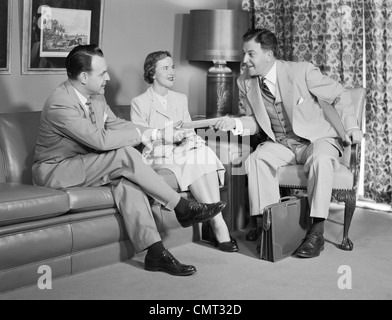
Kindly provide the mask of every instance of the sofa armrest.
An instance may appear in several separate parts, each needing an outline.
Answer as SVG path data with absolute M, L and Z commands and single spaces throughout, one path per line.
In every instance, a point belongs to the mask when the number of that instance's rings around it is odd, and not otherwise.
M 3 156 L 1 152 L 1 148 L 0 151 L 0 183 L 2 183 L 6 182 L 5 166 L 5 162 Z

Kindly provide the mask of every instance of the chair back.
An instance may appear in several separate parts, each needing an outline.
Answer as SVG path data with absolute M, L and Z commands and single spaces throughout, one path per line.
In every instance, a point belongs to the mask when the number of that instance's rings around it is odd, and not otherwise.
M 363 129 L 364 108 L 366 97 L 366 89 L 362 87 L 358 87 L 356 88 L 348 89 L 351 95 L 353 107 L 354 107 L 355 114 L 357 117 L 359 125 L 361 130 Z M 339 162 L 349 168 L 350 162 L 351 150 L 351 146 L 344 148 L 344 152 L 342 156 L 339 160 Z
M 117 106 L 111 106 L 111 109 L 116 116 L 120 118 L 125 120 L 130 121 L 130 112 L 131 108 L 130 105 L 121 105 Z

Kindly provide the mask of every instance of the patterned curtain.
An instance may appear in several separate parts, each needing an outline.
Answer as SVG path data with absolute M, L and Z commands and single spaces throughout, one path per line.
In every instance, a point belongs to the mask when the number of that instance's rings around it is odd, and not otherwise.
M 366 110 L 366 143 L 364 187 L 365 191 L 365 197 L 372 199 L 379 203 L 392 204 L 392 170 L 391 166 L 392 148 L 392 0 L 365 0 L 366 59 L 367 73 L 366 77 L 368 92 Z
M 322 72 L 341 83 L 348 88 L 363 86 L 363 0 L 344 1 L 340 0 L 301 0 L 297 1 L 287 0 L 243 0 L 242 5 L 243 10 L 254 12 L 254 23 L 256 28 L 266 28 L 274 32 L 277 37 L 280 46 L 279 51 L 279 58 L 290 61 L 309 61 L 320 68 Z

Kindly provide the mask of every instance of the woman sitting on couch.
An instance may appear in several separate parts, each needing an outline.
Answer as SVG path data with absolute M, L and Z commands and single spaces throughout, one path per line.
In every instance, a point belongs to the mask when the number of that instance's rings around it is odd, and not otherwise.
M 179 145 L 164 145 L 160 143 L 155 143 L 143 151 L 144 158 L 156 170 L 164 168 L 173 172 L 176 178 L 181 191 L 190 191 L 197 201 L 208 203 L 220 201 L 219 187 L 223 185 L 225 169 L 215 153 L 205 144 L 204 140 L 195 134 Z M 146 92 L 133 99 L 131 105 L 131 121 L 137 124 L 154 128 L 161 129 L 179 122 L 190 122 L 191 118 L 189 113 L 187 97 L 183 94 L 171 90 L 174 84 L 175 76 L 175 67 L 170 53 L 166 51 L 159 51 L 148 54 L 144 64 L 144 80 L 151 85 Z M 237 252 L 238 248 L 236 240 L 231 237 L 226 224 L 221 213 L 210 220 L 209 233 L 209 240 L 222 251 L 229 252 Z

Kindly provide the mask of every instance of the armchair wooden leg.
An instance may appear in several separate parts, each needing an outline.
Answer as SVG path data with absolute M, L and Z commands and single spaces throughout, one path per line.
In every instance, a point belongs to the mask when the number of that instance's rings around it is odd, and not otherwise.
M 345 191 L 333 191 L 333 195 L 337 201 L 343 202 L 345 203 L 344 222 L 343 239 L 341 245 L 341 250 L 349 251 L 353 250 L 353 245 L 352 241 L 348 238 L 348 234 L 351 223 L 356 206 L 356 194 L 355 190 L 349 190 Z

